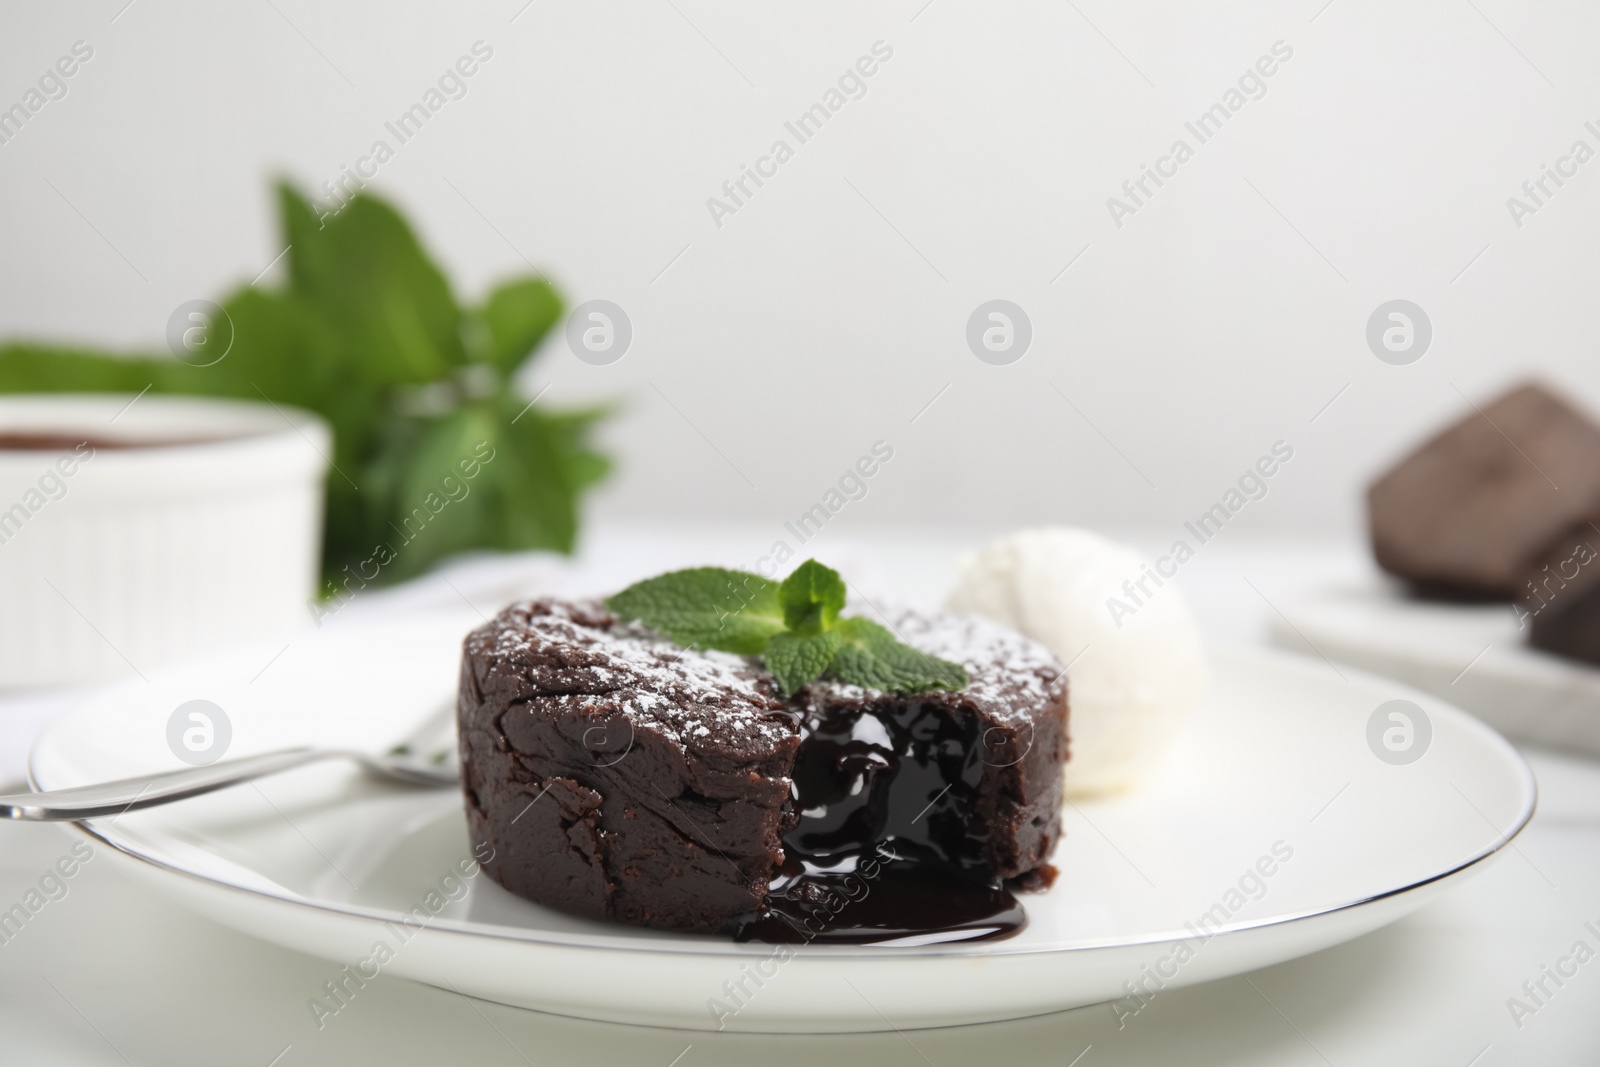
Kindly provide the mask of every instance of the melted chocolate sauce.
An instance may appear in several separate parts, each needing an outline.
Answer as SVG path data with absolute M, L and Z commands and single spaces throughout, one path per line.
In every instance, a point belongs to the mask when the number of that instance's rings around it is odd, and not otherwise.
M 745 919 L 733 930 L 736 940 L 778 943 L 925 943 L 998 939 L 1015 935 L 1026 923 L 1025 911 L 1009 890 L 994 877 L 984 859 L 986 842 L 973 815 L 983 771 L 976 720 L 961 721 L 935 705 L 914 701 L 903 706 L 827 708 L 801 724 L 803 737 L 793 773 L 793 805 L 801 817 L 784 839 L 786 860 L 770 890 L 766 913 Z
M 213 440 L 218 438 L 181 438 L 144 440 L 46 431 L 0 431 L 0 451 L 31 451 L 72 452 L 84 444 L 94 450 L 167 447 Z

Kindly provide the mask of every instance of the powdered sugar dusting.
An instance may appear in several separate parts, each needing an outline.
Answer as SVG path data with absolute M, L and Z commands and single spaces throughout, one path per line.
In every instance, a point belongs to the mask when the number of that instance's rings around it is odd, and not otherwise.
M 525 670 L 531 685 L 534 673 L 540 680 L 531 696 L 562 697 L 581 694 L 585 709 L 621 711 L 632 724 L 652 726 L 679 743 L 748 741 L 766 747 L 795 731 L 771 678 L 751 659 L 722 652 L 685 649 L 637 623 L 618 623 L 598 601 L 541 600 L 514 604 L 476 634 L 488 639 L 487 657 L 515 671 L 520 663 L 540 670 Z
M 679 646 L 637 622 L 619 622 L 597 601 L 538 600 L 514 604 L 468 639 L 483 657 L 526 682 L 529 698 L 558 698 L 594 712 L 620 711 L 632 724 L 652 726 L 679 743 L 693 747 L 700 743 L 770 746 L 797 729 L 771 677 L 756 658 Z M 892 609 L 879 616 L 901 641 L 932 656 L 962 664 L 970 672 L 970 686 L 957 693 L 928 694 L 927 699 L 975 706 L 997 722 L 1024 721 L 1060 700 L 1066 683 L 1061 665 L 1046 647 L 998 624 L 973 616 Z M 812 683 L 809 699 L 871 700 L 885 694 L 831 680 Z
M 1031 719 L 1042 707 L 1060 699 L 1066 685 L 1064 668 L 1047 647 L 1000 624 L 975 616 L 887 607 L 877 617 L 901 642 L 934 657 L 961 664 L 969 671 L 970 683 L 966 689 L 942 696 L 977 706 L 999 721 Z M 848 698 L 876 695 L 871 690 L 830 680 L 813 685 L 822 693 Z

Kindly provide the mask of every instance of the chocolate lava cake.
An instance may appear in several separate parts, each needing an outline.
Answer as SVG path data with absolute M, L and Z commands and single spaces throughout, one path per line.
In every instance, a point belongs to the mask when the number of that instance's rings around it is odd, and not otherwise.
M 1529 628 L 1529 643 L 1538 649 L 1600 665 L 1600 514 L 1577 524 L 1554 542 L 1530 567 L 1518 596 L 1517 615 L 1520 623 Z
M 598 602 L 543 600 L 515 604 L 465 638 L 458 711 L 466 805 L 472 841 L 493 844 L 488 874 L 513 893 L 571 914 L 678 931 L 719 932 L 765 941 L 879 940 L 943 930 L 960 939 L 1005 936 L 1023 921 L 1008 887 L 1039 888 L 1055 877 L 1046 862 L 1060 834 L 1061 772 L 1068 750 L 1066 682 L 1061 666 L 1046 648 L 995 623 L 964 616 L 900 611 L 886 620 L 906 644 L 967 667 L 971 683 L 963 690 L 896 695 L 822 679 L 785 698 L 757 658 L 682 648 L 635 622 L 622 622 Z
M 1405 457 L 1371 486 L 1368 495 L 1369 525 L 1375 558 L 1383 569 L 1410 583 L 1419 593 L 1450 599 L 1511 599 L 1521 592 L 1529 566 L 1572 525 L 1600 510 L 1600 425 L 1561 396 L 1537 383 L 1525 383 L 1468 414 Z

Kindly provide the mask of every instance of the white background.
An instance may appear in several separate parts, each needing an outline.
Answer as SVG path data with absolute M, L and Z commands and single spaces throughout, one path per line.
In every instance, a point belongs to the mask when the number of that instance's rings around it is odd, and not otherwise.
M 613 366 L 584 365 L 556 337 L 532 373 L 548 404 L 612 397 L 625 406 L 605 438 L 623 462 L 593 513 L 776 521 L 802 512 L 877 438 L 892 442 L 896 456 L 836 526 L 883 522 L 1001 527 L 1043 520 L 1176 531 L 1280 438 L 1296 456 L 1234 524 L 1262 533 L 1356 534 L 1365 482 L 1416 438 L 1531 371 L 1600 404 L 1591 328 L 1600 161 L 1589 164 L 1519 230 L 1505 200 L 1568 149 L 1600 111 L 1600 8 L 1492 0 L 1067 4 L 794 4 L 776 8 L 687 0 L 582 5 L 564 0 L 460 5 L 113 1 L 8 7 L 0 17 L 0 108 L 14 103 L 73 41 L 88 41 L 95 56 L 0 154 L 0 333 L 159 350 L 170 311 L 255 277 L 280 251 L 267 180 L 281 173 L 311 192 L 363 154 L 478 39 L 494 56 L 379 174 L 371 188 L 401 205 L 469 300 L 500 276 L 545 268 L 575 303 L 610 298 L 629 313 L 634 346 Z M 705 202 L 776 139 L 879 39 L 894 58 L 734 216 L 715 226 Z M 1105 202 L 1176 139 L 1279 39 L 1294 56 L 1137 214 L 1115 227 Z M 1420 363 L 1391 367 L 1367 350 L 1364 324 L 1377 304 L 1398 296 L 1425 308 L 1436 336 Z M 996 296 L 1019 303 L 1033 320 L 1033 347 L 1010 367 L 981 364 L 963 339 L 969 313 Z

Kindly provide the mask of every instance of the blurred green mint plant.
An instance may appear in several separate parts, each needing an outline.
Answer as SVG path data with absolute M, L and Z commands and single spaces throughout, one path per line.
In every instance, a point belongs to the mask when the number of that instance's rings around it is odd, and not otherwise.
M 287 255 L 287 282 L 278 288 L 243 286 L 221 301 L 232 344 L 221 359 L 202 366 L 164 355 L 122 355 L 68 346 L 23 342 L 0 343 L 0 392 L 141 392 L 237 398 L 291 405 L 317 412 L 331 423 L 335 441 L 328 481 L 323 570 L 335 584 L 361 563 L 369 566 L 376 546 L 395 546 L 376 581 L 410 578 L 449 553 L 478 548 L 571 552 L 576 539 L 579 495 L 607 474 L 610 462 L 590 447 L 588 436 L 607 408 L 557 411 L 531 404 L 514 389 L 512 379 L 563 312 L 562 298 L 544 277 L 526 276 L 502 282 L 477 307 L 463 307 L 398 211 L 365 192 L 320 222 L 313 206 L 286 183 L 277 188 Z M 470 489 L 420 531 L 404 522 L 431 497 L 438 501 L 447 475 L 461 482 L 459 463 L 493 454 L 470 482 Z

